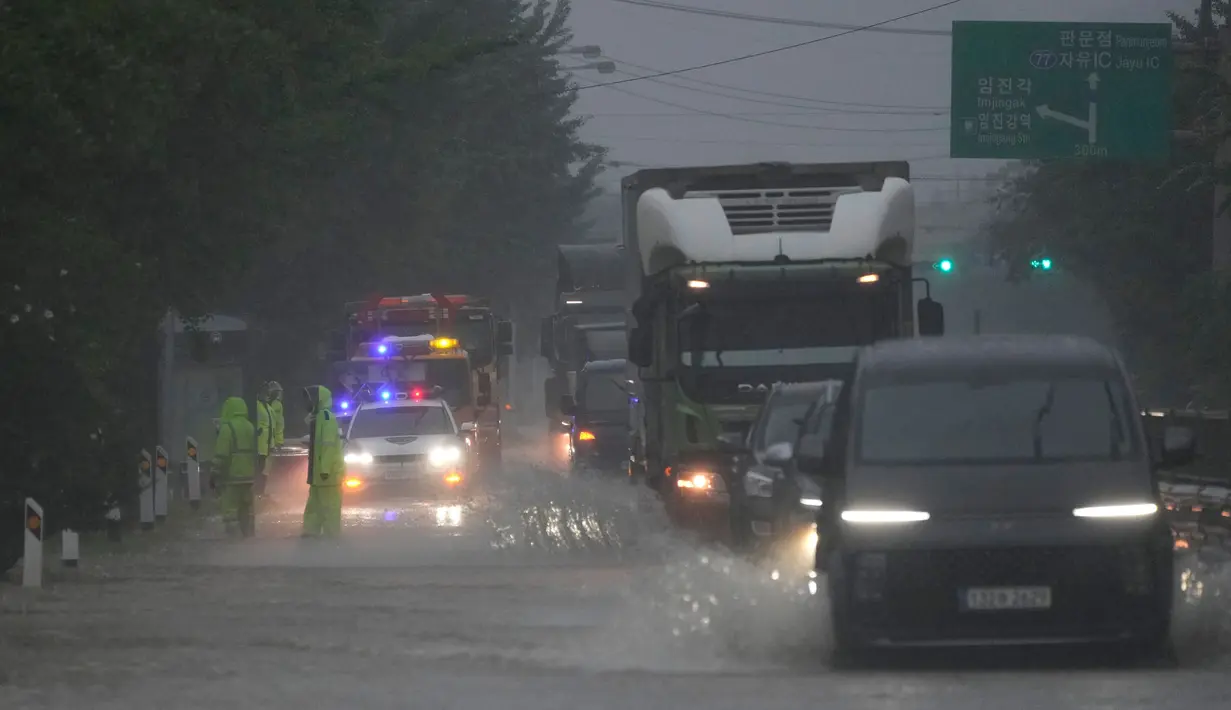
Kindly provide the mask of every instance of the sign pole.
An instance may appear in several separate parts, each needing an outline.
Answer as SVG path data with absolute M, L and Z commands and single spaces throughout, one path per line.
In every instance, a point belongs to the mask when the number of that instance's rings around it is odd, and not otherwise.
M 167 474 L 168 462 L 168 456 L 166 450 L 161 446 L 157 446 L 154 468 L 154 510 L 156 522 L 161 523 L 166 521 L 168 513 L 168 478 Z
M 149 530 L 154 527 L 155 521 L 154 481 L 152 469 L 152 458 L 149 452 L 143 449 L 140 454 L 139 465 L 139 483 L 140 489 L 139 504 L 140 524 L 141 530 Z
M 187 437 L 186 441 L 187 461 L 187 487 L 190 506 L 194 510 L 199 509 L 201 502 L 201 479 L 200 474 L 199 451 L 197 443 L 193 437 Z
M 41 506 L 31 498 L 26 498 L 24 513 L 24 547 L 23 588 L 40 588 L 42 584 L 44 528 L 44 512 Z

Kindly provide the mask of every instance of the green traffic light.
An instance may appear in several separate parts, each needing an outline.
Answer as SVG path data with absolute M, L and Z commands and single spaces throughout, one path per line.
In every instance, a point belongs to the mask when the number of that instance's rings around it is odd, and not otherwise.
M 954 266 L 952 261 L 948 259 L 942 259 L 934 264 L 935 269 L 946 273 L 951 272 Z
M 1035 259 L 1031 261 L 1031 267 L 1035 269 L 1046 270 L 1051 270 L 1053 266 L 1052 260 L 1048 258 L 1041 259 Z

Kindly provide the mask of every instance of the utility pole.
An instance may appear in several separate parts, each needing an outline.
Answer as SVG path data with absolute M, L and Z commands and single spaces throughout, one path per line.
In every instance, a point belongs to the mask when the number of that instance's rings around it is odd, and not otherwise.
M 1231 85 L 1231 58 L 1222 48 L 1231 46 L 1231 31 L 1226 26 L 1218 27 L 1213 16 L 1213 0 L 1202 0 L 1198 20 L 1198 31 L 1202 47 L 1204 61 L 1208 68 L 1212 60 L 1216 81 L 1225 85 Z M 1231 211 L 1221 209 L 1231 195 L 1231 187 L 1220 178 L 1214 188 L 1211 242 L 1211 269 L 1217 272 L 1231 271 Z M 1231 166 L 1231 143 L 1226 136 L 1231 123 L 1226 116 L 1220 116 L 1216 126 L 1219 141 L 1214 158 L 1214 169 L 1220 173 Z

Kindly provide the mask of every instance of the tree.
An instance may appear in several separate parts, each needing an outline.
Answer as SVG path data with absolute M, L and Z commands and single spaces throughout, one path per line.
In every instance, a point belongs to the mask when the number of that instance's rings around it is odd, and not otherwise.
M 132 453 L 153 440 L 158 323 L 170 307 L 190 317 L 227 310 L 285 322 L 316 336 L 345 299 L 375 288 L 422 282 L 452 269 L 462 279 L 487 277 L 500 264 L 531 264 L 577 217 L 590 188 L 597 152 L 576 140 L 576 123 L 566 117 L 573 96 L 558 80 L 551 56 L 567 38 L 567 2 L 352 0 L 237 2 L 233 0 L 112 0 L 60 4 L 21 0 L 0 3 L 0 108 L 6 119 L 0 147 L 6 163 L 0 177 L 0 333 L 8 402 L 21 402 L 0 414 L 0 453 L 11 466 L 0 483 L 0 507 L 35 489 L 67 506 L 62 480 L 99 467 L 98 428 L 108 447 Z M 84 506 L 97 510 L 110 495 L 128 496 L 132 487 L 131 459 L 113 455 Z M 496 293 L 514 293 L 517 284 L 490 278 Z M 467 273 L 464 260 L 482 254 L 481 265 Z M 472 199 L 497 194 L 499 205 Z M 522 247 L 502 250 L 515 237 Z
M 1022 173 L 1005 180 L 998 197 L 998 215 L 991 226 L 992 242 L 1007 260 L 1018 267 L 1016 276 L 1027 276 L 1029 260 L 1044 252 L 1100 289 L 1122 330 L 1122 346 L 1151 398 L 1184 404 L 1199 390 L 1207 397 L 1231 397 L 1225 362 L 1228 309 L 1225 284 L 1209 273 L 1212 185 L 1219 177 L 1213 167 L 1214 147 L 1222 136 L 1208 130 L 1205 140 L 1177 145 L 1171 161 L 1156 165 L 1103 160 L 1032 162 Z M 1229 95 L 1227 87 L 1207 68 L 1197 65 L 1178 75 L 1174 97 L 1176 126 L 1209 127 Z M 1193 40 L 1196 34 L 1195 24 L 1177 15 L 1172 18 L 1182 39 Z M 1215 16 L 1226 19 L 1228 4 L 1217 2 Z

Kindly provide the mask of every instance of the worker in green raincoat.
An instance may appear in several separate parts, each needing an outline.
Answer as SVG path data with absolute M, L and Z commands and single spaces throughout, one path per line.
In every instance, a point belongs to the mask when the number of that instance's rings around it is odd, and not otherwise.
M 256 426 L 257 446 L 257 464 L 254 488 L 255 495 L 260 496 L 265 492 L 267 477 L 268 458 L 273 447 L 273 415 L 268 398 L 268 385 L 256 400 L 257 422 Z
M 310 386 L 302 390 L 310 413 L 307 419 L 309 426 L 309 446 L 307 482 L 309 486 L 309 496 L 304 510 L 303 527 L 303 537 L 336 536 L 341 532 L 342 482 L 344 471 L 344 457 L 338 423 L 331 410 L 332 402 L 331 392 L 323 386 Z
M 220 501 L 224 525 L 229 536 L 238 533 L 245 537 L 251 537 L 255 531 L 254 493 L 253 487 L 257 466 L 257 441 L 256 430 L 248 417 L 248 407 L 242 397 L 229 397 L 223 404 L 212 463 L 214 479 L 222 489 Z

